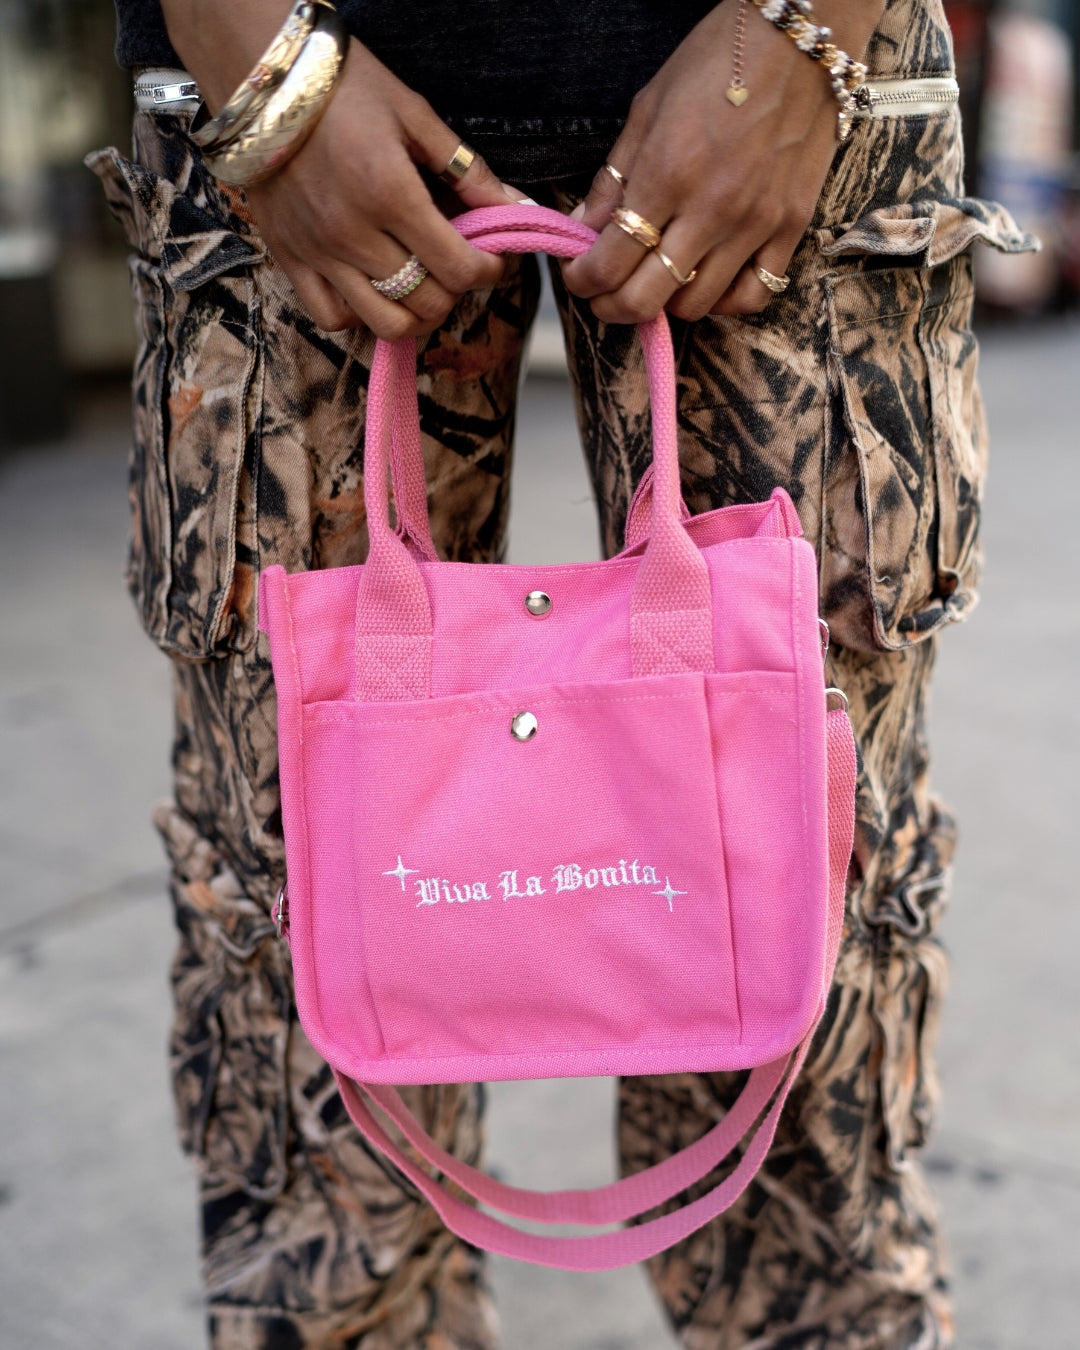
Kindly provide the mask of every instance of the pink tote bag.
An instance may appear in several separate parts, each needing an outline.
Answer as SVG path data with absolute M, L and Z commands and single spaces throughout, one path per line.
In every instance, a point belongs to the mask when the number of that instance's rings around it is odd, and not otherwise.
M 369 385 L 365 449 L 365 496 L 371 544 L 364 566 L 288 575 L 277 565 L 261 576 L 261 622 L 269 635 L 277 694 L 288 913 L 298 1011 L 307 1036 L 336 1072 L 344 1101 L 357 1126 L 428 1196 L 450 1228 L 471 1243 L 532 1262 L 574 1269 L 602 1269 L 641 1260 L 681 1239 L 731 1204 L 764 1160 L 789 1088 L 823 1010 L 839 944 L 854 813 L 855 749 L 845 712 L 827 707 L 817 606 L 816 561 L 786 494 L 689 518 L 680 497 L 673 350 L 664 316 L 640 327 L 652 403 L 653 464 L 631 508 L 626 550 L 606 562 L 543 567 L 439 562 L 430 538 L 417 406 L 415 345 L 378 343 Z M 423 1131 L 390 1084 L 715 1071 L 753 1069 L 736 1106 L 696 1144 L 647 1171 L 593 1191 L 538 1193 L 503 1185 L 446 1154 Z M 551 210 L 510 206 L 473 211 L 454 223 L 475 248 L 580 255 L 595 235 Z M 419 1162 L 421 1156 L 470 1196 L 512 1218 L 600 1226 L 635 1218 L 704 1177 L 742 1141 L 740 1161 L 715 1189 L 679 1210 L 629 1228 L 568 1238 L 527 1233 L 468 1204 Z M 399 523 L 391 526 L 388 487 L 392 479 Z M 403 1147 L 386 1127 L 389 1118 L 412 1147 Z

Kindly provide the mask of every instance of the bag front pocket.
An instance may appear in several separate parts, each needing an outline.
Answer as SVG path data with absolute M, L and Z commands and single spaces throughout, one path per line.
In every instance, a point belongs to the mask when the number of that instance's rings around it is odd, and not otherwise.
M 618 1072 L 627 1055 L 671 1053 L 672 1047 L 738 1045 L 740 1032 L 723 843 L 720 836 L 710 725 L 702 675 L 677 675 L 590 686 L 570 685 L 463 695 L 416 704 L 314 704 L 305 715 L 306 812 L 316 864 L 307 909 L 320 1015 L 330 1046 L 363 1059 L 387 1061 L 383 1081 L 454 1081 L 455 1067 L 433 1079 L 430 1061 L 485 1057 L 490 1077 L 529 1076 L 512 1065 L 558 1055 L 587 1073 Z M 302 1013 L 306 991 L 302 957 L 297 962 L 297 991 Z
M 133 381 L 133 442 L 129 474 L 133 527 L 127 580 L 146 630 L 162 648 L 191 660 L 250 649 L 257 634 L 254 602 L 257 562 L 255 508 L 261 368 L 258 299 L 252 269 L 264 254 L 259 245 L 224 228 L 205 211 L 182 198 L 172 184 L 111 150 L 94 156 L 92 166 L 104 180 L 109 201 L 138 250 L 129 263 L 139 341 Z
M 825 278 L 833 400 L 826 469 L 826 512 L 822 570 L 822 611 L 838 644 L 864 650 L 899 649 L 966 615 L 975 603 L 980 564 L 979 525 L 987 446 L 985 419 L 976 380 L 977 348 L 969 323 L 973 294 L 971 259 L 962 251 L 977 238 L 1010 253 L 1036 246 L 999 207 L 965 198 L 957 201 L 917 203 L 875 211 L 851 226 L 818 232 L 825 257 L 859 259 L 851 271 L 832 271 Z

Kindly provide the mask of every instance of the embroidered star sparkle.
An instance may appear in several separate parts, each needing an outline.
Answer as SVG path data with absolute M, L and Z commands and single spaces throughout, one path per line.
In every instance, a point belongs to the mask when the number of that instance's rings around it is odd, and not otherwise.
M 667 900 L 669 907 L 669 912 L 673 912 L 673 905 L 672 903 L 674 896 L 687 894 L 687 892 L 676 890 L 671 887 L 669 878 L 665 877 L 665 888 L 652 893 L 661 896 Z
M 410 874 L 417 872 L 419 869 L 411 869 L 405 867 L 399 854 L 396 867 L 383 873 L 383 875 L 398 877 L 403 892 L 405 889 L 405 877 Z

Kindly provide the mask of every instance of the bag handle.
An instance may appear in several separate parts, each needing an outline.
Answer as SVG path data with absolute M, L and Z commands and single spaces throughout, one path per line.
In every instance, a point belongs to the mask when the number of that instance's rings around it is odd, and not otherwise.
M 415 388 L 415 345 L 408 340 L 398 344 L 378 342 L 370 374 L 365 439 L 365 499 L 371 545 L 357 593 L 354 697 L 368 701 L 429 698 L 433 617 L 423 574 L 405 539 L 416 540 L 413 517 L 426 516 L 426 491 L 421 498 L 414 466 L 419 438 Z M 637 570 L 630 607 L 630 650 L 634 675 L 713 670 L 712 602 L 706 563 L 683 526 L 677 447 L 674 354 L 665 315 L 639 327 L 652 405 L 654 482 L 649 543 Z M 576 257 L 587 250 L 597 235 L 590 229 L 548 208 L 510 206 L 479 209 L 456 218 L 453 225 L 478 248 L 491 253 L 542 251 L 560 257 Z M 387 476 L 396 448 L 402 471 L 400 499 L 405 505 L 405 530 L 396 534 L 389 524 Z M 397 419 L 408 420 L 408 431 L 394 432 Z
M 828 913 L 821 1001 L 813 1024 L 793 1053 L 753 1070 L 744 1089 L 723 1120 L 694 1144 L 636 1175 L 594 1190 L 536 1192 L 504 1185 L 451 1156 L 429 1137 L 392 1087 L 357 1083 L 334 1070 L 346 1109 L 364 1136 L 390 1158 L 432 1203 L 450 1229 L 465 1240 L 490 1251 L 547 1266 L 576 1270 L 608 1269 L 646 1259 L 682 1239 L 732 1205 L 765 1160 L 791 1086 L 805 1060 L 824 1007 L 835 966 L 843 924 L 846 878 L 853 837 L 857 755 L 847 713 L 837 708 L 826 714 L 828 841 Z M 733 1171 L 714 1189 L 679 1210 L 622 1231 L 586 1237 L 546 1237 L 524 1232 L 473 1208 L 445 1188 L 392 1140 L 368 1107 L 365 1097 L 392 1119 L 418 1153 L 470 1196 L 510 1216 L 541 1222 L 598 1225 L 626 1220 L 652 1209 L 703 1178 L 746 1137 L 771 1097 L 773 1101 Z
M 430 531 L 425 471 L 421 440 L 417 392 L 415 343 L 402 342 L 395 345 L 395 357 L 401 364 L 395 377 L 394 386 L 400 400 L 392 418 L 390 470 L 398 521 L 397 534 L 417 558 L 424 561 L 437 561 L 437 554 Z

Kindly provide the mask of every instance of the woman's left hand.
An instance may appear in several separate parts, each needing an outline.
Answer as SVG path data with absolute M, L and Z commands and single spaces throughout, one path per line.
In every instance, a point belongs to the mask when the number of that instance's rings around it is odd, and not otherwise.
M 709 313 L 744 314 L 763 310 L 773 295 L 754 272 L 757 266 L 781 278 L 811 219 L 837 147 L 837 103 L 826 72 L 746 1 L 743 73 L 748 95 L 740 107 L 727 100 L 739 0 L 727 0 L 698 24 L 634 101 L 625 127 L 608 158 L 626 179 L 625 192 L 605 169 L 600 171 L 576 216 L 602 234 L 589 252 L 562 266 L 569 291 L 590 300 L 598 318 L 615 323 L 642 322 L 666 308 L 674 315 L 692 321 Z M 815 21 L 831 23 L 836 43 L 858 60 L 880 16 L 884 0 L 824 0 L 815 6 Z M 682 288 L 658 257 L 610 221 L 611 211 L 622 203 L 664 232 L 660 247 L 684 276 L 696 267 L 697 278 Z

